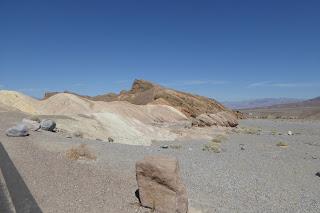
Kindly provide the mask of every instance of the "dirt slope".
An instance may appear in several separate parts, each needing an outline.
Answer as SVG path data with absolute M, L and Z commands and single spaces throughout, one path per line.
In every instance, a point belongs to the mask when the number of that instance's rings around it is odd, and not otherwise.
M 0 104 L 4 107 L 8 108 L 12 108 L 17 109 L 24 112 L 32 114 L 36 113 L 38 100 L 35 99 L 15 91 L 0 90 Z
M 117 142 L 122 143 L 140 145 L 150 145 L 152 140 L 172 140 L 176 139 L 178 135 L 170 131 L 165 125 L 176 124 L 186 125 L 188 121 L 187 117 L 179 111 L 172 107 L 168 106 L 142 106 L 136 105 L 126 102 L 110 102 L 94 101 L 90 100 L 70 94 L 61 93 L 41 101 L 33 99 L 17 92 L 7 91 L 0 91 L 0 104 L 8 108 L 12 108 L 30 114 L 35 114 L 41 117 L 46 117 L 53 118 L 57 123 L 58 128 L 68 133 L 81 132 L 85 138 L 96 139 L 107 141 L 110 136 Z

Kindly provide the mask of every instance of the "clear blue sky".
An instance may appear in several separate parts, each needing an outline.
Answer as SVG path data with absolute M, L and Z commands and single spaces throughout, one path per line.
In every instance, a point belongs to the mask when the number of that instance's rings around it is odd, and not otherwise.
M 320 95 L 320 0 L 297 1 L 267 0 L 212 0 L 206 1 L 196 0 L 192 1 L 158 0 L 116 0 L 112 1 L 102 0 L 50 0 L 29 1 L 0 0 L 0 89 L 18 90 L 30 95 L 40 97 L 45 90 L 57 91 L 70 90 L 84 94 L 93 95 L 129 88 L 133 79 L 138 78 L 150 80 L 173 88 L 209 96 L 221 101 L 268 97 L 284 97 L 309 98 Z

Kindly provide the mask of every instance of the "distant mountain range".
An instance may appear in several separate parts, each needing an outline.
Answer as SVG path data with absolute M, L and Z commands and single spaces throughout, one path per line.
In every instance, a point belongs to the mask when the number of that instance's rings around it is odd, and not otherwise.
M 292 108 L 297 107 L 319 107 L 320 110 L 320 96 L 318 97 L 302 101 L 294 102 L 292 103 L 278 104 L 267 107 L 269 108 L 284 108 L 288 107 Z
M 270 106 L 265 107 L 261 107 L 246 109 L 242 109 L 241 111 L 247 114 L 251 114 L 251 117 L 266 118 L 270 117 L 271 118 L 291 118 L 306 119 L 319 120 L 320 118 L 320 96 L 315 98 L 306 100 L 304 101 L 300 101 L 292 103 L 278 104 Z
M 233 109 L 246 109 L 255 108 L 266 107 L 283 104 L 287 104 L 300 102 L 304 101 L 303 99 L 287 98 L 264 98 L 262 99 L 256 99 L 240 101 L 236 101 L 224 102 L 222 103 L 227 107 Z

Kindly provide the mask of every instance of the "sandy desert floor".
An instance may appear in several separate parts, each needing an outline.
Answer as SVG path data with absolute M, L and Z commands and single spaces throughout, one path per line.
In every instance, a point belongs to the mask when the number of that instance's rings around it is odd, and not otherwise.
M 188 190 L 189 198 L 189 206 L 196 212 L 319 212 L 320 206 L 320 178 L 315 175 L 320 169 L 320 121 L 274 120 L 242 120 L 239 127 L 235 129 L 226 129 L 226 137 L 221 143 L 222 150 L 219 154 L 201 150 L 210 141 L 184 138 L 178 141 L 169 142 L 161 141 L 154 142 L 151 146 L 138 146 L 119 144 L 85 139 L 67 138 L 59 133 L 43 132 L 31 132 L 30 136 L 23 138 L 8 138 L 3 132 L 26 115 L 15 112 L 0 112 L 0 141 L 20 175 L 38 207 L 43 212 L 145 212 L 149 211 L 139 207 L 134 193 L 137 188 L 135 176 L 135 162 L 150 154 L 172 155 L 179 159 L 183 178 Z M 66 151 L 80 144 L 87 144 L 88 149 L 96 156 L 97 160 L 71 160 L 66 157 Z M 20 190 L 12 188 L 8 190 L 15 196 Z M 280 141 L 289 145 L 285 147 L 276 146 Z M 0 211 L 5 209 L 3 201 L 0 205 Z M 159 148 L 162 145 L 169 145 L 168 149 Z M 287 134 L 288 130 L 293 131 L 292 137 Z M 2 167 L 1 179 L 5 175 Z M 10 187 L 15 183 L 6 183 Z M 211 132 L 217 132 L 213 127 Z

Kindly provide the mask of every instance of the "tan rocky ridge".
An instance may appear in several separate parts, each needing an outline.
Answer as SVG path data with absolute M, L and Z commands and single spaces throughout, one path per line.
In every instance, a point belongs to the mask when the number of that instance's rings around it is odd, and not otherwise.
M 153 140 L 175 140 L 179 134 L 172 132 L 168 126 L 173 125 L 188 125 L 188 120 L 186 116 L 173 107 L 160 105 L 158 106 L 152 105 L 142 106 L 136 105 L 126 102 L 121 102 L 117 101 L 113 102 L 93 101 L 71 94 L 64 93 L 55 95 L 45 100 L 38 100 L 27 96 L 18 92 L 0 90 L 0 110 L 5 111 L 18 110 L 30 115 L 34 115 L 43 118 L 50 118 L 55 120 L 59 129 L 67 134 L 72 134 L 79 131 L 84 138 L 95 139 L 106 141 L 111 137 L 115 142 L 120 143 L 136 145 L 150 145 Z
M 107 102 L 118 101 L 126 101 L 136 105 L 167 105 L 177 109 L 193 121 L 193 126 L 214 126 L 212 125 L 220 126 L 233 127 L 238 125 L 237 119 L 238 115 L 232 111 L 228 109 L 218 102 L 216 100 L 201 96 L 169 89 L 145 80 L 135 80 L 130 91 L 121 91 L 119 95 L 112 93 L 93 97 L 85 96 L 79 96 L 81 97 L 96 101 L 103 101 Z M 46 93 L 44 100 L 58 93 L 53 93 Z

